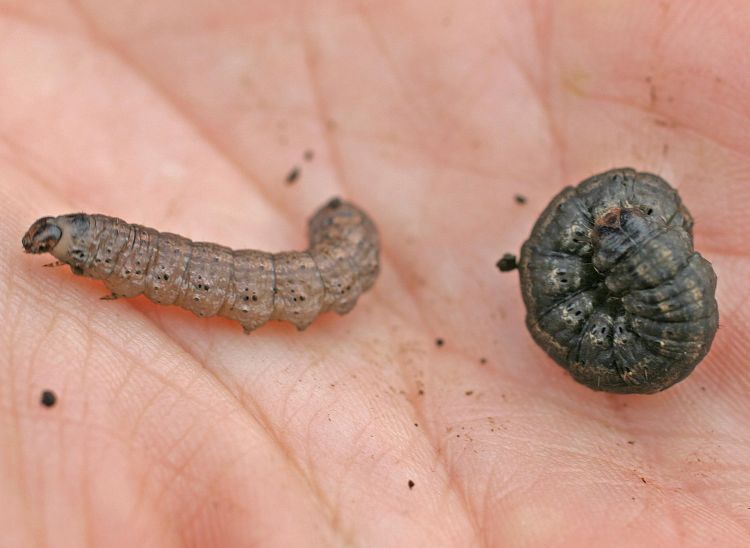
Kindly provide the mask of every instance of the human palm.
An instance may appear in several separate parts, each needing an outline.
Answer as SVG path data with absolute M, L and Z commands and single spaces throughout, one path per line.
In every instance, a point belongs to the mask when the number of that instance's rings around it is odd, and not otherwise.
M 746 302 L 750 296 L 746 212 L 750 205 L 747 70 L 743 70 L 750 10 L 739 2 L 716 5 L 641 1 L 468 4 L 456 2 L 133 2 L 4 0 L 0 9 L 3 33 L 0 115 L 3 342 L 0 443 L 0 546 L 419 545 L 742 544 L 750 543 L 750 421 Z M 525 329 L 517 276 L 498 274 L 493 263 L 503 252 L 518 250 L 543 206 L 561 187 L 607 168 L 626 165 L 659 173 L 676 185 L 696 220 L 696 246 L 716 267 L 722 326 L 709 356 L 686 381 L 656 396 L 614 396 L 579 386 L 535 346 Z M 382 244 L 381 277 L 348 316 L 324 315 L 302 334 L 287 324 L 269 324 L 247 337 L 235 323 L 136 300 L 99 301 L 106 288 L 21 253 L 20 237 L 35 218 L 80 210 L 104 213 L 201 240 L 274 251 L 304 248 L 306 217 L 335 194 L 367 209 L 379 226 Z M 60 399 L 51 410 L 38 405 L 42 389 L 53 389 Z M 289 185 L 284 179 L 295 165 L 301 176 Z

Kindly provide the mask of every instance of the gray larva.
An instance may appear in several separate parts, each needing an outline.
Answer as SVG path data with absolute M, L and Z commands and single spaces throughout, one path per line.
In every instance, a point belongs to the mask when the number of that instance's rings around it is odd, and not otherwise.
M 218 315 L 239 321 L 247 334 L 270 320 L 290 321 L 301 331 L 310 325 L 319 313 L 331 310 L 343 315 L 353 308 L 360 294 L 372 286 L 379 272 L 379 238 L 375 225 L 362 210 L 349 203 L 334 198 L 315 213 L 309 222 L 310 247 L 306 251 L 271 253 L 253 250 L 234 250 L 214 243 L 195 242 L 180 236 L 129 223 L 112 217 L 79 213 L 38 219 L 29 229 L 21 242 L 28 253 L 50 253 L 62 263 L 69 265 L 74 273 L 102 280 L 112 293 L 109 298 L 132 297 L 142 293 L 156 303 L 180 306 L 202 317 Z
M 691 217 L 675 190 L 660 177 L 626 168 L 613 170 L 591 177 L 575 187 L 567 187 L 553 199 L 537 221 L 529 238 L 523 246 L 519 263 L 522 293 L 527 309 L 527 326 L 536 342 L 578 381 L 594 389 L 622 393 L 650 393 L 662 390 L 684 379 L 709 351 L 718 325 L 718 308 L 715 299 L 716 276 L 709 262 L 693 250 Z M 507 256 L 497 264 L 502 270 L 510 270 L 516 265 Z

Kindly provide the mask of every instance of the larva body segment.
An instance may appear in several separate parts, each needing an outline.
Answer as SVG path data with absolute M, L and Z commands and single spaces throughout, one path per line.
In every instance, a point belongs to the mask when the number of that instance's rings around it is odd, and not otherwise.
M 693 249 L 691 216 L 672 187 L 658 176 L 629 169 L 616 169 L 589 178 L 575 187 L 568 187 L 555 197 L 541 215 L 522 250 L 519 262 L 522 294 L 527 308 L 527 326 L 535 341 L 578 381 L 594 389 L 623 393 L 651 393 L 665 389 L 685 378 L 709 351 L 718 326 L 718 308 L 715 299 L 716 276 L 709 262 Z
M 23 246 L 28 253 L 49 252 L 77 274 L 103 280 L 114 297 L 132 297 L 142 293 L 156 303 L 180 306 L 202 317 L 220 315 L 240 322 L 247 333 L 271 320 L 289 321 L 302 331 L 322 312 L 332 310 L 343 315 L 353 308 L 360 294 L 372 286 L 379 271 L 379 240 L 376 226 L 362 210 L 349 203 L 334 199 L 318 210 L 309 223 L 310 246 L 307 251 L 271 253 L 253 250 L 235 250 L 216 244 L 193 241 L 175 234 L 165 233 L 103 215 L 74 214 L 38 219 L 23 238 Z

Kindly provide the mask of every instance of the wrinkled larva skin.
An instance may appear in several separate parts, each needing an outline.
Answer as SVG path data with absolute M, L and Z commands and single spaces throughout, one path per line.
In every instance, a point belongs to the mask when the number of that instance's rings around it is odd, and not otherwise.
M 171 233 L 164 233 L 103 215 L 73 214 L 39 219 L 24 236 L 22 244 L 28 253 L 49 252 L 77 274 L 102 280 L 112 293 L 112 298 L 133 297 L 142 293 L 155 303 L 180 306 L 202 317 L 217 315 L 239 321 L 247 334 L 270 320 L 289 321 L 302 331 L 322 312 L 329 311 L 345 314 L 353 308 L 360 294 L 372 287 L 379 271 L 379 239 L 376 227 L 364 212 L 352 204 L 334 199 L 317 211 L 309 222 L 310 247 L 306 251 L 273 253 L 251 250 L 234 250 L 217 244 L 193 241 Z
M 522 293 L 527 309 L 527 326 L 536 342 L 578 381 L 593 389 L 621 393 L 651 393 L 663 390 L 687 377 L 708 352 L 718 326 L 718 310 L 715 298 L 716 276 L 710 263 L 693 250 L 691 217 L 674 189 L 660 177 L 626 168 L 612 170 L 587 179 L 575 187 L 566 188 L 554 198 L 539 218 L 522 250 L 519 263 Z

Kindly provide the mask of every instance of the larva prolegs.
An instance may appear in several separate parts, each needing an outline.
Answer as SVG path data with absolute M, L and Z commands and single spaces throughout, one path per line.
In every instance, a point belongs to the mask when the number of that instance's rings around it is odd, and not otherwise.
M 305 252 L 283 252 L 274 254 L 275 291 L 274 310 L 271 319 L 290 321 L 300 330 L 307 328 L 322 310 L 326 292 L 319 271 L 309 253 Z
M 274 308 L 274 263 L 272 254 L 254 250 L 236 250 L 234 254 L 232 277 L 232 290 L 229 297 L 225 301 L 225 307 L 221 314 L 226 317 L 240 322 L 245 332 L 248 333 L 264 324 L 271 318 Z
M 309 251 L 272 253 L 253 250 L 234 250 L 216 244 L 192 241 L 176 234 L 166 233 L 103 215 L 74 214 L 42 218 L 35 222 L 23 237 L 22 244 L 28 253 L 51 253 L 62 263 L 69 265 L 74 273 L 102 280 L 112 293 L 108 298 L 131 297 L 143 293 L 155 303 L 180 306 L 202 317 L 219 315 L 238 321 L 247 333 L 271 320 L 290 321 L 301 331 L 311 324 L 319 313 L 331 310 L 343 314 L 351 310 L 360 294 L 371 287 L 379 271 L 378 232 L 367 215 L 354 205 L 334 199 L 318 210 L 309 223 L 311 245 Z

